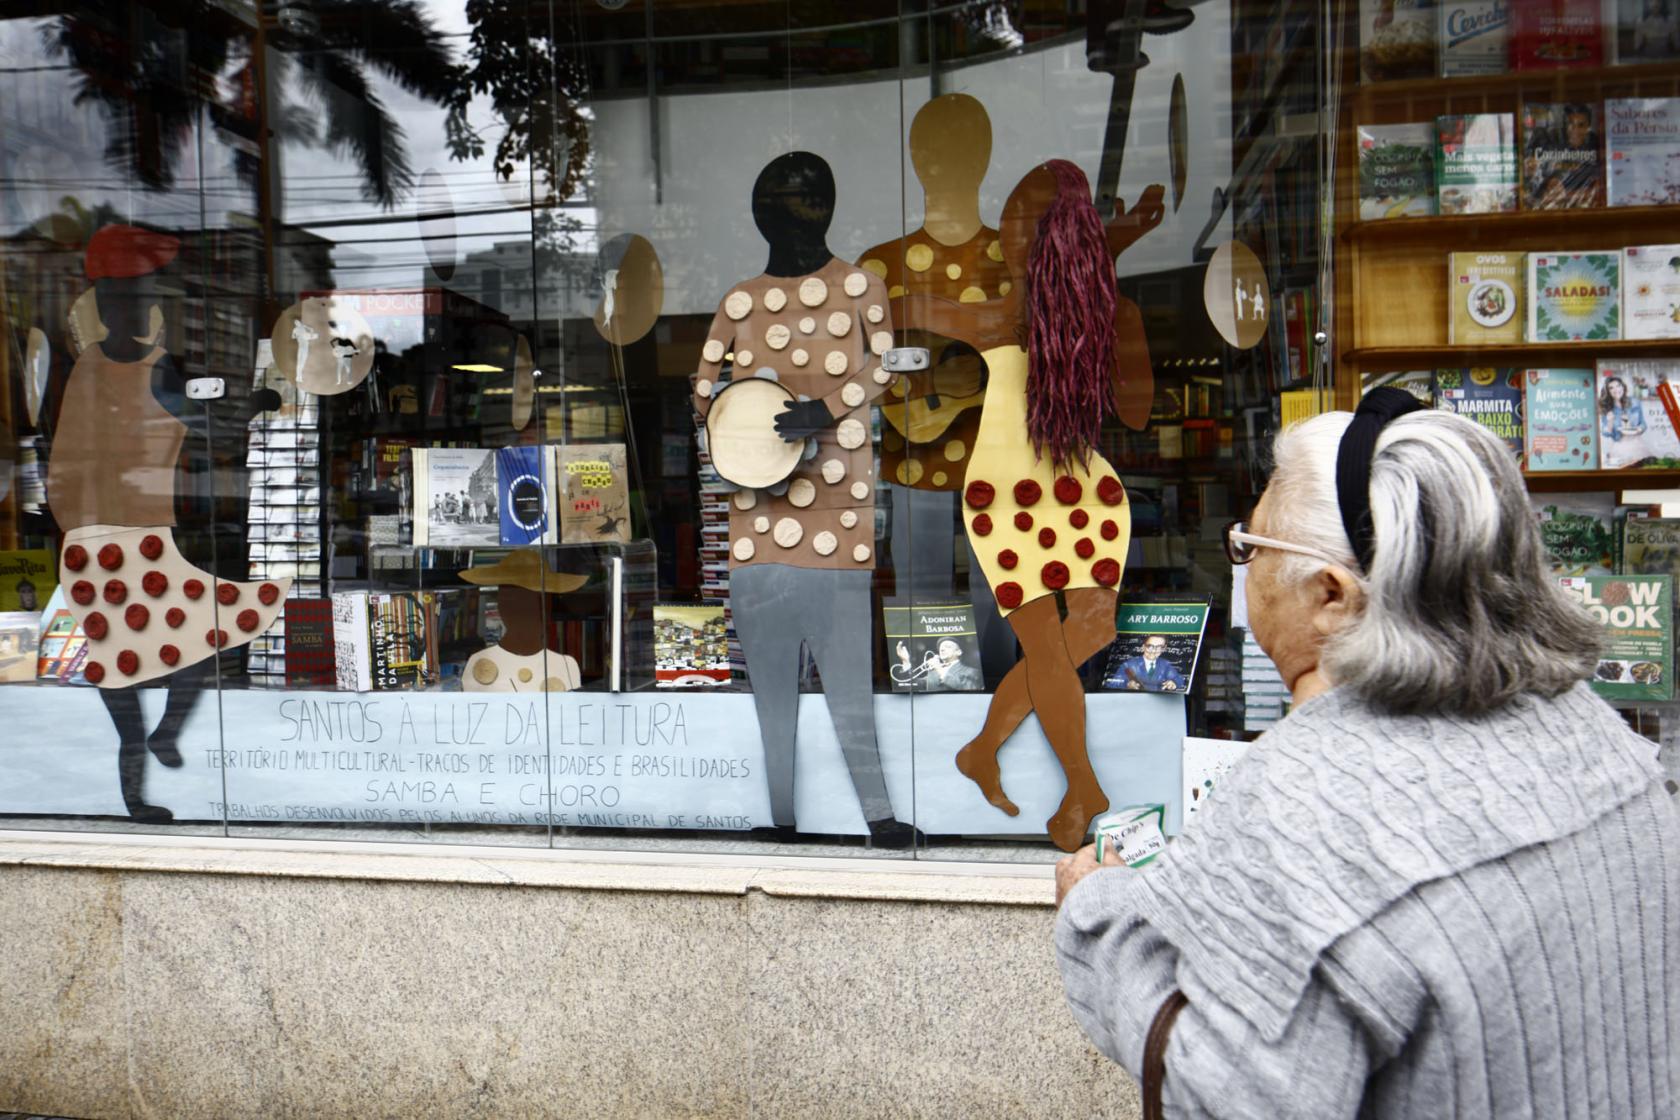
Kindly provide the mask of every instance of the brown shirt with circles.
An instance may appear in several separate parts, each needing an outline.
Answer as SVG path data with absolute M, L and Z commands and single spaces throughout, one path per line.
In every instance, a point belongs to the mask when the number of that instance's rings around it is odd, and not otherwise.
M 704 418 L 726 364 L 736 380 L 771 370 L 779 383 L 799 397 L 823 401 L 836 422 L 816 434 L 817 453 L 799 463 L 782 494 L 745 489 L 730 495 L 730 568 L 759 563 L 778 563 L 818 569 L 865 570 L 874 568 L 874 466 L 870 405 L 894 379 L 880 365 L 880 355 L 894 345 L 886 288 L 878 276 L 835 259 L 810 276 L 788 278 L 763 275 L 735 286 L 724 298 L 710 326 L 694 384 L 694 407 Z

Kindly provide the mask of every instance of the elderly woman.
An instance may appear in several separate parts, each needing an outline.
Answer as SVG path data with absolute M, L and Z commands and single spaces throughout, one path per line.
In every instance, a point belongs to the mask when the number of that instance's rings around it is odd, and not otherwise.
M 1231 1117 L 1678 1117 L 1680 1105 L 1680 817 L 1655 764 L 1654 751 L 1587 687 L 1600 639 L 1594 622 L 1549 581 L 1523 482 L 1504 445 L 1472 422 L 1440 411 L 1413 411 L 1398 389 L 1371 394 L 1356 414 L 1328 413 L 1284 432 L 1275 443 L 1276 471 L 1249 524 L 1227 531 L 1232 562 L 1247 565 L 1250 624 L 1293 692 L 1294 709 L 1222 780 L 1196 824 L 1148 869 L 1098 868 L 1088 848 L 1058 866 L 1057 952 L 1070 1004 L 1096 1046 L 1143 1079 L 1147 1115 Z

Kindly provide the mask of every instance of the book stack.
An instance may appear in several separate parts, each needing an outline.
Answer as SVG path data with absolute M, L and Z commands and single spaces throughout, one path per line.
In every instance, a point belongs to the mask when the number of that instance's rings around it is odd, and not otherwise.
M 334 677 L 337 690 L 361 692 L 425 689 L 437 684 L 439 663 L 435 594 L 428 592 L 376 593 L 355 591 L 335 593 L 331 598 L 331 631 L 334 653 Z
M 1241 674 L 1244 715 L 1243 726 L 1246 731 L 1264 731 L 1276 724 L 1287 713 L 1290 702 L 1289 690 L 1271 659 L 1259 646 L 1251 631 L 1244 629 L 1241 650 Z
M 700 488 L 700 542 L 701 592 L 704 602 L 723 607 L 729 668 L 733 674 L 745 675 L 745 659 L 736 630 L 730 605 L 728 571 L 730 487 L 716 474 L 706 445 L 703 420 L 695 419 Z

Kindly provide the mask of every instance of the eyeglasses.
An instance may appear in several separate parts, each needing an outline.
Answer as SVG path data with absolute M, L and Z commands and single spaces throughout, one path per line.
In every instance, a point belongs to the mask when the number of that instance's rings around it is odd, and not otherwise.
M 1347 567 L 1346 561 L 1314 548 L 1253 534 L 1246 531 L 1246 522 L 1238 519 L 1225 526 L 1223 533 L 1224 550 L 1232 565 L 1246 565 L 1254 560 L 1259 548 L 1268 548 L 1309 556 L 1342 567 Z

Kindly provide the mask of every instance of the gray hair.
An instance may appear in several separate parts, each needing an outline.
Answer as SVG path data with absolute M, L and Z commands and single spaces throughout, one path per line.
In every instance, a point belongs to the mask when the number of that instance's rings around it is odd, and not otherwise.
M 1320 666 L 1333 684 L 1350 687 L 1371 705 L 1390 712 L 1474 715 L 1498 708 L 1522 693 L 1555 696 L 1593 674 L 1603 639 L 1601 627 L 1550 576 L 1539 531 L 1520 472 L 1508 447 L 1476 423 L 1443 410 L 1407 414 L 1387 426 L 1377 440 L 1369 488 L 1375 545 L 1371 572 L 1362 574 L 1341 520 L 1335 483 L 1337 450 L 1353 414 L 1330 412 L 1286 429 L 1274 440 L 1269 535 L 1324 550 L 1360 579 L 1365 601 L 1356 619 L 1327 640 Z M 1290 553 L 1281 578 L 1303 580 L 1326 567 L 1322 561 Z

